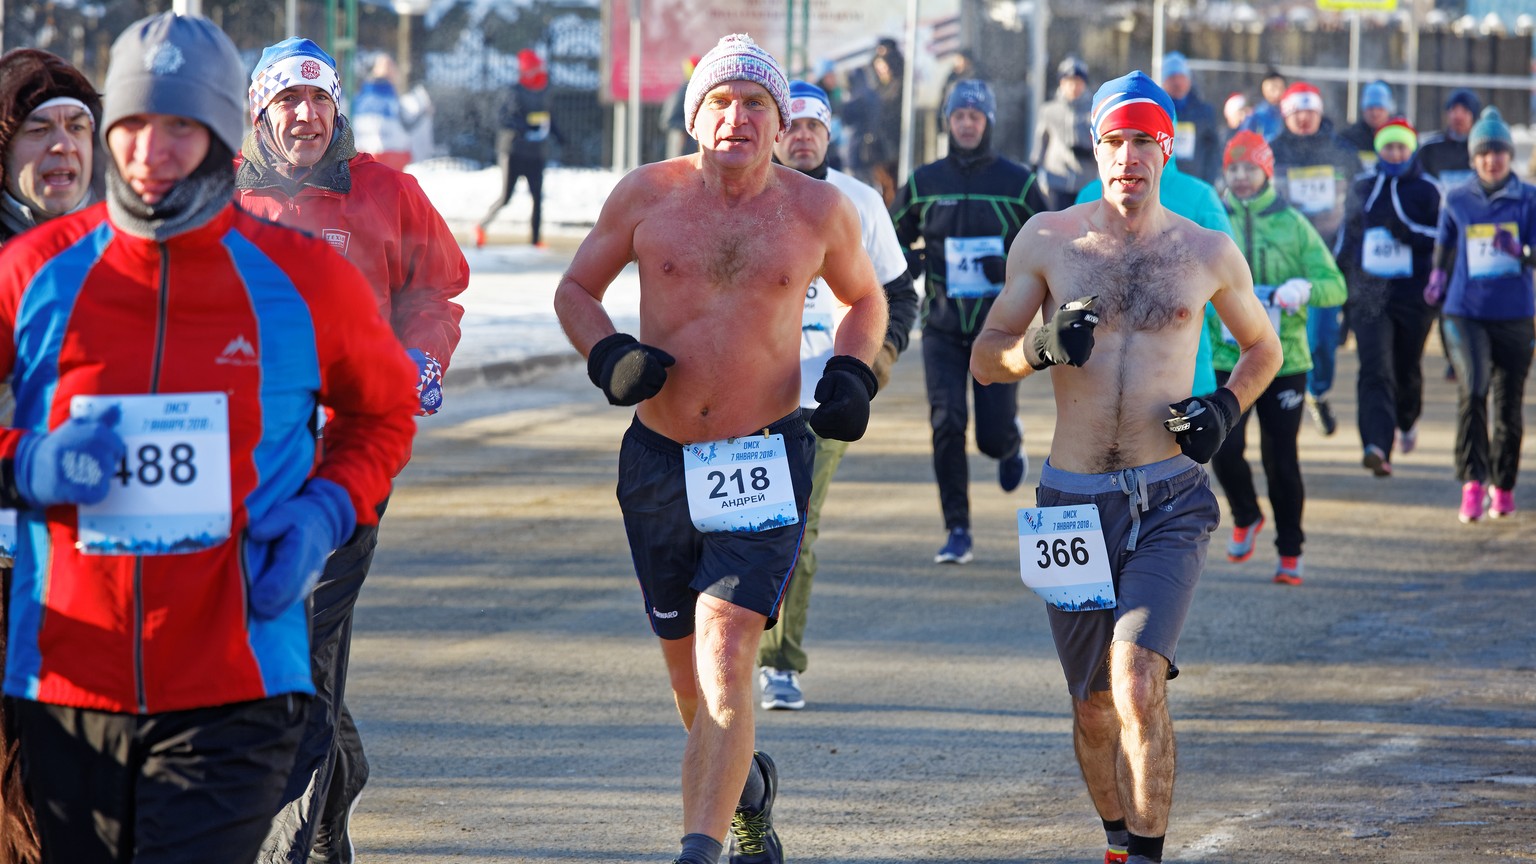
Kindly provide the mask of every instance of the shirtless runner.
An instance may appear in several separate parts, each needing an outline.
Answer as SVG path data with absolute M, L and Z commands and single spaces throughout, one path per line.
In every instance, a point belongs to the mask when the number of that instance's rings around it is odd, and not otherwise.
M 686 115 L 701 152 L 638 168 L 621 179 L 557 289 L 554 307 L 571 342 L 588 357 L 589 374 L 613 404 L 639 406 L 621 449 L 618 496 L 652 628 L 660 640 L 675 700 L 688 734 L 682 769 L 684 831 L 681 861 L 714 864 L 730 827 L 732 862 L 777 862 L 783 859 L 770 817 L 778 774 L 767 756 L 754 752 L 753 675 L 761 632 L 772 625 L 799 546 L 810 487 L 814 441 L 799 413 L 802 308 L 807 287 L 818 274 L 849 308 L 815 393 L 819 403 L 808 424 L 823 437 L 852 441 L 864 434 L 876 380 L 870 368 L 886 330 L 886 300 L 861 241 L 859 218 L 851 202 L 833 186 L 771 162 L 772 146 L 786 126 L 788 80 L 775 60 L 744 35 L 731 35 L 702 58 L 687 89 Z M 631 260 L 639 263 L 642 343 L 616 331 L 600 302 L 612 281 Z
M 1073 699 L 1074 741 L 1078 762 L 1110 843 L 1105 862 L 1160 862 L 1174 782 L 1174 740 L 1165 700 L 1166 680 L 1176 675 L 1175 648 L 1219 513 L 1203 467 L 1242 412 L 1262 392 L 1281 364 L 1280 343 L 1253 291 L 1247 262 L 1227 235 L 1202 228 L 1160 206 L 1158 186 L 1173 143 L 1173 106 L 1167 94 L 1139 71 L 1104 84 L 1092 100 L 1095 149 L 1104 190 L 1102 199 L 1031 218 L 1010 250 L 1006 284 L 972 350 L 971 372 L 982 383 L 1017 380 L 1051 366 L 1057 413 L 1056 435 L 1040 482 L 1039 507 L 1097 504 L 1117 605 L 1113 608 L 1070 612 L 1047 605 L 1052 632 Z M 1227 387 L 1199 399 L 1187 396 L 1208 300 L 1242 348 Z M 1029 326 L 1043 310 L 1045 324 Z

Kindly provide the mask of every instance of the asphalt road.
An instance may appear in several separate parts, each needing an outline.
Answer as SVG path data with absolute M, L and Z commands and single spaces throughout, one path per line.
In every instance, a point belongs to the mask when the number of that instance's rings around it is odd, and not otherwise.
M 1530 622 L 1536 586 L 1532 509 L 1500 522 L 1459 525 L 1451 453 L 1454 392 L 1432 347 L 1420 448 L 1383 481 L 1361 469 L 1353 416 L 1353 352 L 1341 353 L 1338 435 L 1324 439 L 1307 423 L 1301 443 L 1308 493 L 1305 585 L 1275 586 L 1271 530 L 1250 562 L 1230 565 L 1221 553 L 1231 524 L 1224 520 L 1179 651 L 1183 675 L 1169 686 L 1181 762 L 1166 857 L 1171 862 L 1536 862 L 1536 656 Z M 566 366 L 512 388 L 449 392 L 445 413 L 425 421 L 384 523 L 382 546 L 358 610 L 349 698 L 370 752 L 374 775 L 353 822 L 360 861 L 371 863 L 669 861 L 681 833 L 678 765 L 684 739 L 634 581 L 613 492 L 618 443 L 630 412 L 607 406 L 577 366 Z M 826 507 L 810 626 L 805 711 L 758 713 L 758 742 L 780 765 L 782 788 L 775 815 L 789 861 L 1086 864 L 1102 860 L 1102 833 L 1071 758 L 1069 705 L 1040 602 L 1020 584 L 1014 508 L 1033 504 L 1033 485 L 1049 445 L 1054 412 L 1043 376 L 1020 390 L 1031 474 L 1018 494 L 1001 494 L 992 461 L 971 457 L 976 562 L 961 568 L 930 563 L 944 533 L 932 477 L 920 358 L 909 354 L 878 401 L 869 434 L 844 460 Z

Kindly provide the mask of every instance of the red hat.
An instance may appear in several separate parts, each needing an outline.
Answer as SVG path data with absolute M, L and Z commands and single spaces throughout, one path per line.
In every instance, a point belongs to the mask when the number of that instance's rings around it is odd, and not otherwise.
M 519 81 L 522 85 L 531 89 L 540 90 L 548 85 L 548 74 L 543 61 L 533 49 L 523 49 L 518 52 Z
M 1234 163 L 1248 163 L 1260 167 L 1268 178 L 1273 178 L 1274 158 L 1270 147 L 1261 134 L 1251 130 L 1244 130 L 1236 133 L 1227 145 L 1223 163 L 1223 170 Z
M 1282 96 L 1280 103 L 1281 111 L 1283 116 L 1289 116 L 1301 110 L 1323 111 L 1323 101 L 1322 96 L 1318 88 L 1305 82 L 1297 82 L 1288 87 Z

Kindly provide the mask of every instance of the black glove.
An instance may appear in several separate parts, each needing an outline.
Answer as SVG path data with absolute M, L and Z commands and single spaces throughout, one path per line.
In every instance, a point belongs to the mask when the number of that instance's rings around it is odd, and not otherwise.
M 1006 257 L 998 255 L 983 256 L 978 260 L 983 273 L 988 282 L 995 284 L 1004 283 L 1006 276 Z
M 615 333 L 601 340 L 592 347 L 587 362 L 589 379 L 603 391 L 610 404 L 624 406 L 634 405 L 655 395 L 663 386 L 667 377 L 666 369 L 675 364 L 675 359 L 664 350 L 642 344 L 629 334 Z
M 1199 463 L 1206 464 L 1213 457 L 1240 416 L 1241 409 L 1237 399 L 1231 391 L 1223 387 L 1205 397 L 1192 397 L 1179 403 L 1171 403 L 1168 408 L 1174 417 L 1164 421 L 1165 428 L 1176 436 L 1176 440 L 1184 454 Z
M 926 249 L 918 249 L 916 250 L 907 250 L 904 254 L 906 261 L 908 273 L 912 279 L 916 279 L 923 275 L 925 267 Z
M 835 355 L 828 360 L 814 394 L 819 405 L 810 416 L 808 423 L 816 434 L 824 438 L 851 442 L 860 439 L 867 429 L 870 413 L 870 401 L 877 393 L 877 379 L 872 369 L 856 357 L 849 355 Z
M 1032 368 L 1038 371 L 1057 364 L 1081 366 L 1089 359 L 1094 343 L 1094 328 L 1100 320 L 1098 314 L 1092 310 L 1096 295 L 1065 303 L 1050 320 L 1037 330 L 1034 337 L 1024 345 L 1026 357 Z

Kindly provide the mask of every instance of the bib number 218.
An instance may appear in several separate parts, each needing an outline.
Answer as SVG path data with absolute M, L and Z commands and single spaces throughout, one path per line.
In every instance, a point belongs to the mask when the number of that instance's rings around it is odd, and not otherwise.
M 765 491 L 770 485 L 767 468 L 762 466 L 752 467 L 745 479 L 741 469 L 734 470 L 728 475 L 722 471 L 709 471 L 706 477 L 715 484 L 709 495 L 711 499 L 725 498 L 733 495 L 744 495 L 749 487 L 755 491 Z M 728 491 L 728 483 L 734 483 L 735 492 Z

